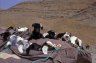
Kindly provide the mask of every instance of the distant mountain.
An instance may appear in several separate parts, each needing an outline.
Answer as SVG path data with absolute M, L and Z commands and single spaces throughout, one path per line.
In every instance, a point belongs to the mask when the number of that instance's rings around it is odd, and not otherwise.
M 92 26 L 96 26 L 96 2 L 94 2 L 91 4 L 86 8 L 79 10 L 76 14 L 71 17 L 74 18 L 80 21 L 84 21 L 83 22 Z
M 44 0 L 0 0 L 0 10 L 6 10 L 11 8 L 12 7 L 24 2 L 40 2 Z
M 95 18 L 96 16 L 96 4 L 95 0 L 73 0 L 75 1 L 71 0 L 26 0 L 27 1 L 33 1 L 31 2 L 26 2 L 13 7 L 10 9 L 8 9 L 4 11 L 0 11 L 0 17 L 2 17 L 1 21 L 6 21 L 6 19 L 10 19 L 11 21 L 15 20 L 14 21 L 16 20 L 17 22 L 17 19 L 20 19 L 20 21 L 24 21 L 26 20 L 27 22 L 27 19 L 31 19 L 35 17 L 38 18 L 42 18 L 47 20 L 58 19 L 58 18 L 60 19 L 64 18 L 65 19 L 73 19 L 81 21 L 85 21 L 83 22 L 89 25 L 95 26 L 96 22 Z M 35 3 L 31 3 L 35 1 L 41 1 L 43 2 Z M 5 0 L 0 0 L 0 1 L 4 1 Z M 26 1 L 24 0 L 22 0 L 24 1 Z M 14 18 L 11 18 L 12 17 Z

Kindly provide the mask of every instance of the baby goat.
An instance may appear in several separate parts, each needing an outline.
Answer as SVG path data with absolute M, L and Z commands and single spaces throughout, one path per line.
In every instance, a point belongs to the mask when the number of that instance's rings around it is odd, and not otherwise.
M 44 38 L 55 39 L 56 34 L 53 30 L 49 30 L 48 32 L 43 34 L 43 36 Z
M 81 40 L 77 37 L 76 36 L 72 36 L 71 33 L 67 32 L 63 33 L 59 34 L 58 33 L 57 38 L 61 38 L 62 40 L 67 42 L 71 44 L 75 47 L 80 48 L 82 47 L 82 40 Z
M 33 43 L 29 43 L 28 40 L 26 40 L 23 38 L 19 36 L 13 35 L 12 34 L 9 38 L 9 40 L 6 45 L 5 48 L 9 47 L 10 46 L 14 46 L 15 45 L 17 47 L 19 52 L 22 53 L 23 53 L 23 51 L 27 49 L 29 46 L 30 45 Z

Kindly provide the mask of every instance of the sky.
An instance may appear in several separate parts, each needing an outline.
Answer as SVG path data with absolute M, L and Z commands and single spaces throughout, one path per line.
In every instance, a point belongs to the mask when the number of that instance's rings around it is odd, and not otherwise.
M 0 10 L 5 10 L 9 9 L 14 6 L 21 3 L 29 1 L 34 2 L 38 2 L 43 0 L 0 0 Z

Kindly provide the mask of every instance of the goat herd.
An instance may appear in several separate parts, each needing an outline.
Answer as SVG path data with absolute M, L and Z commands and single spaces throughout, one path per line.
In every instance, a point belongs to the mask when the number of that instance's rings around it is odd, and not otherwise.
M 41 50 L 44 54 L 48 54 L 48 50 L 50 50 L 48 48 L 50 47 L 56 49 L 57 48 L 61 48 L 62 46 L 62 44 L 57 44 L 59 45 L 54 44 L 50 41 L 47 41 L 41 46 L 36 43 L 32 43 L 29 41 L 35 39 L 36 40 L 41 38 L 45 39 L 43 38 L 47 38 L 57 40 L 61 39 L 63 41 L 67 42 L 74 47 L 78 49 L 83 49 L 82 43 L 82 39 L 81 41 L 78 37 L 74 36 L 72 36 L 72 34 L 68 32 L 61 33 L 55 34 L 57 33 L 52 30 L 50 30 L 47 32 L 42 34 L 40 31 L 43 30 L 43 26 L 39 23 L 33 23 L 32 26 L 34 28 L 32 32 L 31 33 L 27 27 L 21 27 L 15 28 L 11 26 L 5 30 L 6 31 L 0 34 L 0 35 L 2 38 L 3 42 L 7 43 L 3 46 L 2 45 L 2 50 L 6 49 L 7 48 L 11 48 L 9 47 L 14 46 L 18 48 L 18 50 L 21 54 L 25 52 L 23 51 L 26 51 L 26 55 L 29 55 L 31 49 Z M 26 37 L 22 35 L 27 35 L 27 38 L 24 38 Z M 25 33 L 26 32 L 28 33 Z

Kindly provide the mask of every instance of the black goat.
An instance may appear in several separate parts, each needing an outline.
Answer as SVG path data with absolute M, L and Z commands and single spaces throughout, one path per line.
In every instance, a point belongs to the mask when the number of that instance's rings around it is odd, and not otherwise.
M 48 32 L 43 34 L 43 36 L 44 38 L 55 39 L 56 34 L 53 30 L 49 30 Z
M 30 54 L 30 50 L 42 51 L 45 55 L 46 54 L 48 53 L 48 50 L 54 50 L 55 49 L 54 44 L 51 43 L 53 42 L 48 41 L 47 42 L 43 43 L 45 44 L 39 45 L 36 43 L 32 43 L 26 50 L 26 55 L 29 55 Z
M 5 32 L 1 34 L 3 41 L 3 42 L 7 41 L 8 37 L 12 34 L 10 32 L 6 31 Z
M 29 42 L 31 39 L 39 39 L 43 37 L 43 36 L 40 32 L 40 30 L 43 30 L 43 26 L 42 25 L 38 23 L 34 23 L 33 25 L 32 23 L 32 27 L 34 27 L 34 30 L 33 30 L 31 35 L 28 39 Z
M 7 28 L 4 33 L 0 34 L 2 36 L 3 40 L 3 42 L 7 41 L 8 37 L 15 32 L 13 27 L 11 26 Z

